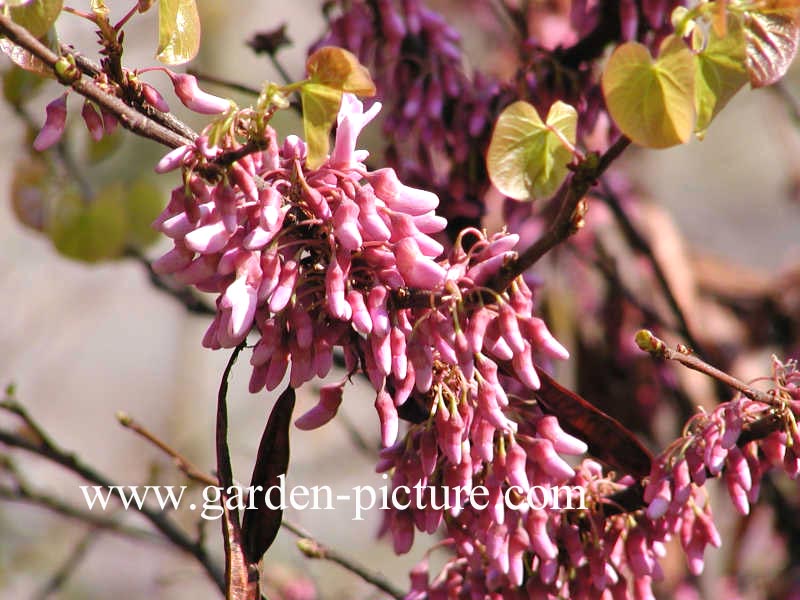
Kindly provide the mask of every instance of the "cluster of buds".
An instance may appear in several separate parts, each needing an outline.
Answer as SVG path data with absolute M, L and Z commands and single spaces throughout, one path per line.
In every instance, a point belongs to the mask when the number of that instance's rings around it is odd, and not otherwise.
M 453 556 L 433 579 L 429 578 L 427 557 L 411 572 L 411 589 L 406 600 L 467 598 L 518 599 L 597 598 L 650 600 L 654 598 L 652 584 L 664 576 L 658 561 L 666 554 L 666 545 L 677 532 L 683 541 L 687 536 L 719 545 L 719 537 L 712 520 L 709 506 L 700 490 L 695 489 L 684 510 L 671 521 L 662 518 L 654 521 L 643 514 L 620 514 L 609 516 L 604 513 L 602 500 L 612 492 L 634 482 L 629 476 L 612 482 L 597 462 L 586 458 L 574 471 L 571 477 L 561 479 L 571 488 L 584 490 L 586 505 L 580 510 L 537 509 L 520 505 L 522 510 L 508 511 L 499 522 L 491 511 L 465 511 L 446 520 L 447 536 L 443 544 L 453 549 Z M 561 509 L 567 507 L 570 499 L 563 491 L 560 498 Z

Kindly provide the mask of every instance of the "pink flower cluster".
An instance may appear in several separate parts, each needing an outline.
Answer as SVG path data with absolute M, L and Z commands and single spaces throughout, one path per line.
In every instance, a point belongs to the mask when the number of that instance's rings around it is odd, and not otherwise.
M 459 33 L 447 24 L 443 16 L 426 7 L 422 0 L 378 0 L 374 2 L 359 1 L 344 3 L 343 13 L 332 21 L 329 32 L 314 46 L 335 45 L 346 48 L 358 56 L 361 62 L 370 67 L 381 100 L 387 104 L 388 112 L 384 125 L 388 143 L 386 158 L 404 180 L 436 191 L 442 200 L 440 213 L 454 224 L 449 232 L 452 239 L 465 224 L 477 225 L 483 213 L 483 196 L 488 187 L 484 158 L 500 88 L 491 78 L 477 73 L 472 81 L 465 75 Z

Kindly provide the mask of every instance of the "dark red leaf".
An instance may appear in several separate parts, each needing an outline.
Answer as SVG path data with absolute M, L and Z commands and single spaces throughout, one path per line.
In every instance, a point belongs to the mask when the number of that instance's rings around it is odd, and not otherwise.
M 265 495 L 266 491 L 279 484 L 279 476 L 286 474 L 290 457 L 289 429 L 295 402 L 295 390 L 289 386 L 278 399 L 270 415 L 261 440 L 251 482 L 251 490 L 256 490 L 259 485 L 263 491 L 255 492 L 253 504 L 257 508 L 245 510 L 242 525 L 242 545 L 248 563 L 254 564 L 259 562 L 276 537 L 282 520 L 282 509 L 268 506 Z M 269 505 L 280 507 L 280 499 L 277 487 L 269 493 Z

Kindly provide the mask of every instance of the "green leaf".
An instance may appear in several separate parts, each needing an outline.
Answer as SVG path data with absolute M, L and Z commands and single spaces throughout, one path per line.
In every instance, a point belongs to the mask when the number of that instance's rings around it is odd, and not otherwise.
M 796 0 L 767 0 L 753 4 L 753 10 L 748 7 L 743 11 L 743 24 L 746 41 L 747 67 L 752 87 L 756 88 L 770 85 L 783 77 L 796 55 L 800 38 L 800 6 Z
M 195 0 L 159 0 L 159 42 L 157 52 L 157 59 L 164 64 L 175 65 L 187 62 L 195 57 L 199 50 L 201 34 L 201 28 L 199 16 Z
M 68 191 L 59 201 L 48 228 L 48 234 L 59 253 L 70 258 L 91 263 L 119 257 L 123 253 L 126 237 L 126 213 L 123 203 L 123 187 L 121 183 L 115 183 L 102 189 L 89 205 L 74 191 Z
M 3 74 L 3 96 L 10 105 L 15 106 L 20 106 L 37 92 L 44 80 L 41 76 L 16 66 L 13 66 Z
M 328 156 L 330 141 L 330 131 L 338 113 L 341 102 L 342 90 L 333 88 L 323 84 L 308 82 L 302 85 L 300 92 L 302 104 L 304 135 L 308 150 L 306 162 L 310 169 L 318 168 Z
M 128 189 L 124 199 L 127 224 L 127 243 L 138 248 L 145 248 L 160 239 L 160 234 L 150 226 L 162 210 L 163 206 L 163 195 L 158 187 L 148 179 L 138 179 Z
M 621 131 L 638 145 L 654 148 L 664 148 L 688 141 L 694 129 L 695 115 L 695 60 L 693 54 L 680 39 L 670 35 L 661 45 L 659 58 L 654 61 L 645 45 L 634 42 L 623 43 L 611 55 L 602 77 L 602 87 L 607 107 L 612 118 Z
M 518 101 L 509 106 L 501 113 L 494 130 L 487 154 L 487 169 L 492 182 L 502 194 L 518 200 L 550 197 L 562 183 L 568 172 L 567 166 L 573 157 L 577 122 L 577 113 L 574 108 L 560 101 L 553 104 L 549 111 L 546 122 L 542 121 L 534 106 L 524 101 Z
M 86 135 L 86 145 L 85 152 L 86 160 L 91 164 L 96 164 L 105 160 L 113 156 L 122 145 L 124 141 L 125 135 L 121 128 L 117 128 L 113 133 L 104 135 L 100 140 L 95 141 L 88 135 Z
M 746 59 L 744 34 L 738 21 L 730 18 L 723 38 L 718 35 L 715 28 L 710 28 L 705 48 L 696 55 L 696 73 L 695 100 L 697 115 L 695 127 L 698 138 L 702 139 L 711 121 L 729 101 L 749 80 L 745 66 Z
M 367 69 L 358 61 L 357 57 L 347 50 L 338 47 L 326 46 L 317 50 L 307 59 L 306 68 L 308 76 L 313 83 L 323 84 L 332 88 L 362 96 L 375 96 L 376 88 Z
M 10 16 L 14 22 L 28 30 L 34 37 L 39 38 L 43 37 L 50 29 L 55 22 L 61 11 L 63 2 L 60 0 L 33 0 L 21 6 L 12 6 L 10 9 Z
M 21 224 L 37 231 L 44 231 L 48 223 L 51 204 L 58 193 L 58 184 L 53 175 L 52 169 L 48 165 L 41 154 L 34 154 L 20 161 L 15 165 L 10 192 L 11 203 L 14 214 Z

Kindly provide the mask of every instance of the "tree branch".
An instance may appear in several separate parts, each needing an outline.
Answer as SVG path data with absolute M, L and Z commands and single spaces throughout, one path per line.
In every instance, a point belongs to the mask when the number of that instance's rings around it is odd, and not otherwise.
M 61 449 L 45 434 L 37 434 L 41 439 L 34 441 L 0 428 L 0 443 L 35 454 L 63 467 L 89 482 L 107 489 L 119 490 L 118 484 L 82 461 L 73 453 Z M 195 558 L 220 590 L 224 590 L 224 575 L 217 565 L 207 553 L 204 547 L 191 539 L 164 512 L 145 506 L 135 508 L 159 531 L 175 546 Z M 29 425 L 36 422 L 28 415 L 24 420 Z M 45 433 L 42 428 L 36 423 L 36 430 Z
M 187 144 L 193 141 L 155 122 L 141 114 L 116 97 L 110 95 L 92 81 L 84 78 L 82 72 L 77 69 L 76 77 L 72 79 L 65 79 L 63 73 L 60 76 L 57 66 L 62 59 L 25 29 L 13 22 L 9 16 L 0 13 L 0 33 L 5 35 L 10 41 L 26 50 L 49 67 L 62 84 L 70 87 L 81 95 L 95 102 L 104 109 L 114 115 L 125 128 L 139 135 L 153 140 L 172 148 Z
M 298 547 L 303 554 L 309 558 L 327 560 L 336 564 L 356 575 L 366 582 L 372 585 L 398 600 L 402 600 L 406 594 L 388 581 L 381 575 L 372 571 L 348 557 L 341 554 L 337 551 L 327 547 L 316 540 L 307 532 L 298 526 L 283 520 L 282 526 L 300 539 L 297 543 Z

